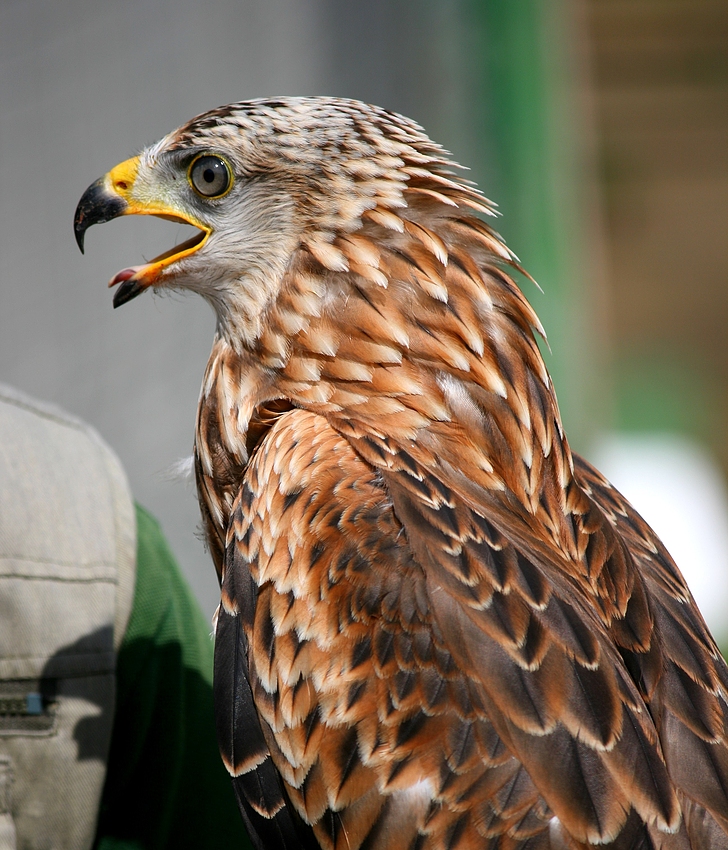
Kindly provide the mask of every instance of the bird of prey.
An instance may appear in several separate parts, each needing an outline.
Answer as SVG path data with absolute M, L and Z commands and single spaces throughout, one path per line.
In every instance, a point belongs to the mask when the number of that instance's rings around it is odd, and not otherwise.
M 87 227 L 122 215 L 149 214 L 195 225 L 198 234 L 146 264 L 126 268 L 114 277 L 116 307 L 150 288 L 192 290 L 204 296 L 217 313 L 217 331 L 200 392 L 194 458 L 204 528 L 222 586 L 216 622 L 215 694 L 218 741 L 256 847 L 345 850 L 568 850 L 605 846 L 622 850 L 728 849 L 728 671 L 678 569 L 655 534 L 599 472 L 569 450 L 553 388 L 536 341 L 542 326 L 511 276 L 518 262 L 484 218 L 493 207 L 413 120 L 354 100 L 312 97 L 240 102 L 202 114 L 90 185 L 76 211 L 75 230 L 80 247 Z

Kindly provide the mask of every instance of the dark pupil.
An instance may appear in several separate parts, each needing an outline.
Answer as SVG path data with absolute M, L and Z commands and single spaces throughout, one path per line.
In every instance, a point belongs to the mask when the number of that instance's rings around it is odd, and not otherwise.
M 224 162 L 214 157 L 205 156 L 198 159 L 193 165 L 190 177 L 193 185 L 204 197 L 213 198 L 222 195 L 228 188 L 230 181 L 228 170 Z

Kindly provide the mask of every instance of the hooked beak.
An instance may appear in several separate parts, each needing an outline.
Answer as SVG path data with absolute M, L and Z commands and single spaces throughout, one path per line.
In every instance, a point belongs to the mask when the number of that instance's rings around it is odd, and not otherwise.
M 128 202 L 118 195 L 110 194 L 106 186 L 106 177 L 102 177 L 89 186 L 78 203 L 74 219 L 74 234 L 80 251 L 84 254 L 84 239 L 86 230 L 93 225 L 106 222 L 124 214 L 128 206 Z
M 110 280 L 109 287 L 121 284 L 115 295 L 112 303 L 115 308 L 133 299 L 150 286 L 159 282 L 163 271 L 174 262 L 196 251 L 205 243 L 210 232 L 209 228 L 197 221 L 192 221 L 164 203 L 146 199 L 142 200 L 134 196 L 134 185 L 139 167 L 139 157 L 134 157 L 121 163 L 88 187 L 78 203 L 74 218 L 74 234 L 80 250 L 84 253 L 84 239 L 87 229 L 93 225 L 106 222 L 123 215 L 153 215 L 180 223 L 193 225 L 200 230 L 194 237 L 167 251 L 147 263 L 123 269 Z

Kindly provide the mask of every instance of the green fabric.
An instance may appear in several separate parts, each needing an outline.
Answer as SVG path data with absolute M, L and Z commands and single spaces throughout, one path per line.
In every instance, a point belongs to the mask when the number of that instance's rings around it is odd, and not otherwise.
M 126 634 L 118 656 L 116 714 L 95 844 L 96 850 L 141 850 L 227 848 L 250 848 L 228 776 L 219 756 L 214 729 L 212 686 L 213 648 L 210 629 L 180 572 L 156 520 L 137 505 L 138 543 L 137 575 L 133 609 Z

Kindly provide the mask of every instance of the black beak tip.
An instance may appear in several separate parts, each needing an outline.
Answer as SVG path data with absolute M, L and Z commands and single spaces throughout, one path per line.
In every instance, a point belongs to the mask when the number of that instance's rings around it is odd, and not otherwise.
M 106 187 L 105 178 L 101 178 L 88 187 L 78 203 L 74 218 L 74 233 L 77 244 L 81 252 L 84 253 L 84 239 L 86 230 L 92 225 L 109 221 L 124 213 L 128 203 L 122 198 L 109 192 Z
M 125 281 L 120 285 L 113 298 L 113 307 L 115 309 L 135 298 L 143 292 L 145 288 L 132 278 Z
M 74 225 L 74 233 L 77 245 L 81 253 L 84 254 L 84 244 L 85 228 Z

